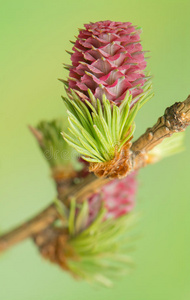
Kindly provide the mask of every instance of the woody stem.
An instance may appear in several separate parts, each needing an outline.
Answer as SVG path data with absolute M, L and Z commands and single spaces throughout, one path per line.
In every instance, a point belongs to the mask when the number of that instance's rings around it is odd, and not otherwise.
M 145 166 L 147 161 L 146 157 L 147 153 L 166 138 L 170 136 L 174 133 L 184 131 L 190 123 L 190 95 L 184 102 L 178 102 L 166 109 L 164 115 L 158 119 L 157 123 L 152 127 L 147 129 L 145 133 L 134 142 L 131 148 L 131 154 L 129 158 L 130 159 L 134 170 L 138 169 Z M 52 224 L 58 217 L 57 211 L 55 205 L 51 203 L 51 205 L 31 219 L 16 228 L 1 236 L 0 237 L 0 252 L 2 252 L 14 245 L 42 231 Z M 93 174 L 91 174 L 83 180 L 80 184 L 68 186 L 65 190 L 66 191 L 57 197 L 67 205 L 71 198 L 75 197 L 76 201 L 84 201 L 91 194 L 99 189 L 110 180 L 106 178 L 98 178 Z

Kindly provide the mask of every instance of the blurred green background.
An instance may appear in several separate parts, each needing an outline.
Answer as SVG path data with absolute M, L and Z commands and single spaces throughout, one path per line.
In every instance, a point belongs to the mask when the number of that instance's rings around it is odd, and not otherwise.
M 60 97 L 64 92 L 63 86 L 56 78 L 66 78 L 67 73 L 62 67 L 62 62 L 69 63 L 69 56 L 64 49 L 71 50 L 70 41 L 78 34 L 77 28 L 81 28 L 86 23 L 109 19 L 116 21 L 129 21 L 143 28 L 142 40 L 144 49 L 151 51 L 147 66 L 154 76 L 155 97 L 142 109 L 137 118 L 137 136 L 154 123 L 167 107 L 177 101 L 184 100 L 190 91 L 190 16 L 190 0 L 183 1 L 167 0 L 120 0 L 114 1 L 58 0 L 50 1 L 46 0 L 30 1 L 18 0 L 6 1 L 0 0 L 0 9 L 1 63 L 0 122 L 0 230 L 4 231 L 33 215 L 48 204 L 56 196 L 48 167 L 27 127 L 28 123 L 34 125 L 42 119 L 50 119 L 64 115 L 64 107 Z M 32 242 L 28 240 L 11 249 L 0 258 L 0 299 L 5 300 L 59 300 L 63 299 L 72 300 L 104 300 L 118 299 L 143 300 L 190 300 L 190 220 L 189 216 L 190 206 L 189 196 L 190 192 L 189 176 L 190 162 L 190 132 L 188 128 L 186 135 L 186 151 L 142 170 L 139 175 L 139 191 L 137 199 L 137 210 L 142 212 L 139 230 L 142 237 L 137 243 L 137 248 L 134 254 L 136 267 L 132 274 L 118 281 L 112 289 L 95 289 L 84 282 L 76 282 L 68 275 L 56 267 L 42 260 Z

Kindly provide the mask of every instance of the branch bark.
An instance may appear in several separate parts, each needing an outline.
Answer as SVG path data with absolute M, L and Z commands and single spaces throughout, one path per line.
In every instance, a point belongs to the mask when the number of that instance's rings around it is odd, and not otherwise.
M 131 148 L 131 154 L 130 158 L 133 167 L 131 171 L 144 167 L 147 163 L 147 153 L 164 139 L 176 132 L 184 131 L 186 127 L 190 124 L 190 95 L 184 102 L 178 102 L 166 109 L 164 115 L 158 119 L 157 123 L 152 127 L 147 129 L 147 131 L 138 139 L 134 142 Z M 45 229 L 53 223 L 58 217 L 57 211 L 55 205 L 51 204 L 50 206 L 33 218 L 20 226 L 1 236 L 0 237 L 0 252 L 4 251 L 16 244 L 29 237 L 31 237 Z M 83 180 L 80 184 L 72 185 L 65 189 L 65 192 L 62 191 L 61 195 L 58 195 L 58 198 L 68 205 L 71 198 L 75 197 L 76 201 L 82 201 L 95 191 L 99 189 L 110 180 L 106 178 L 98 178 L 93 174 L 91 174 Z
M 55 221 L 58 216 L 58 214 L 55 208 L 54 204 L 52 204 L 36 216 L 24 223 L 18 227 L 5 234 L 0 237 L 0 252 L 2 252 L 6 250 L 15 244 L 16 244 L 36 233 L 42 230 L 43 230 Z
M 55 205 L 51 203 L 51 205 L 41 212 L 38 215 L 14 229 L 9 232 L 4 234 L 5 235 L 0 236 L 0 253 L 6 250 L 12 246 L 26 239 L 27 238 L 32 237 L 38 233 L 42 231 L 51 225 L 59 216 Z M 63 192 L 57 197 L 67 205 L 70 203 L 70 199 L 74 197 L 76 201 L 80 202 L 88 197 L 91 193 L 96 191 L 103 185 L 108 182 L 108 179 L 103 179 L 97 178 L 94 174 L 90 174 L 89 176 L 84 179 L 81 183 L 76 185 L 72 185 L 66 188 L 64 194 Z
M 185 101 L 181 102 L 177 102 L 170 107 L 166 108 L 165 112 L 163 116 L 159 117 L 157 123 L 152 127 L 147 129 L 145 133 L 136 140 L 133 144 L 131 148 L 133 157 L 133 169 L 138 169 L 144 167 L 148 164 L 152 162 L 149 158 L 148 153 L 151 150 L 157 145 L 161 143 L 164 139 L 170 137 L 174 133 L 181 132 L 185 130 L 188 125 L 190 125 L 190 94 Z
M 157 144 L 161 143 L 164 139 L 170 136 L 174 133 L 184 131 L 186 128 L 190 123 L 190 94 L 185 101 L 181 102 L 177 102 L 168 108 L 167 107 L 163 116 L 159 117 L 157 123 L 152 127 L 147 129 L 145 133 L 137 139 L 138 140 L 133 143 L 131 150 L 136 153 L 140 151 L 147 152 L 154 148 Z

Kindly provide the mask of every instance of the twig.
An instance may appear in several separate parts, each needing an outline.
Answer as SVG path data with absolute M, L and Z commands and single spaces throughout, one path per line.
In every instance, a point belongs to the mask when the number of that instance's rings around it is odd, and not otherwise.
M 131 159 L 133 167 L 133 170 L 141 168 L 147 164 L 147 153 L 158 144 L 162 142 L 164 138 L 171 136 L 173 133 L 183 131 L 190 123 L 190 95 L 185 101 L 176 103 L 170 107 L 166 109 L 165 114 L 159 118 L 156 124 L 152 128 L 148 128 L 146 132 L 138 139 L 133 144 L 131 148 Z M 54 204 L 51 204 L 50 206 L 33 218 L 20 226 L 1 236 L 0 239 L 0 252 L 4 251 L 25 239 L 32 236 L 50 226 L 58 217 L 56 208 Z M 65 192 L 58 197 L 66 204 L 68 204 L 71 198 L 75 197 L 77 201 L 83 201 L 91 194 L 108 182 L 108 179 L 97 178 L 93 173 L 88 176 L 81 183 L 67 188 Z
M 1 236 L 0 237 L 0 253 L 6 250 L 12 246 L 42 231 L 52 224 L 58 217 L 57 209 L 53 203 L 43 211 L 33 218 L 7 233 Z M 86 178 L 81 183 L 74 186 L 72 185 L 66 190 L 64 194 L 58 195 L 59 199 L 63 201 L 67 206 L 71 198 L 75 197 L 76 201 L 80 202 L 81 201 L 86 199 L 93 192 L 97 190 L 109 180 L 107 179 L 102 179 L 95 177 L 92 173 Z
M 158 119 L 157 123 L 151 128 L 148 128 L 144 134 L 137 139 L 138 140 L 133 143 L 131 150 L 136 153 L 140 151 L 147 152 L 151 150 L 153 148 L 158 144 L 162 142 L 164 138 L 171 136 L 173 133 L 178 132 L 184 131 L 186 128 L 190 123 L 190 94 L 185 101 L 181 102 L 177 102 L 173 105 L 170 107 L 166 108 L 164 115 Z
M 0 237 L 0 252 L 2 252 L 6 250 L 15 244 L 16 244 L 36 233 L 44 229 L 54 222 L 58 216 L 57 212 L 55 208 L 54 204 L 52 204 L 36 216 L 28 221 L 24 223 L 20 226 L 12 230 L 6 234 Z
M 157 123 L 152 127 L 147 129 L 146 132 L 135 141 L 132 146 L 131 149 L 133 153 L 133 168 L 138 169 L 147 165 L 151 160 L 149 162 L 148 152 L 153 149 L 156 145 L 160 144 L 165 138 L 170 137 L 174 133 L 181 132 L 185 130 L 188 125 L 190 125 L 190 94 L 185 101 L 181 102 L 177 102 L 170 107 L 166 108 L 165 112 L 163 116 L 159 117 Z

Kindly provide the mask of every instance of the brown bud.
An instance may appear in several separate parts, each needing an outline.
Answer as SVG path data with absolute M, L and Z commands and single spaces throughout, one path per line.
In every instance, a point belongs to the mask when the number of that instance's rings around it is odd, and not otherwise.
M 132 168 L 132 164 L 130 159 L 130 152 L 131 142 L 127 141 L 129 142 L 125 143 L 120 152 L 116 151 L 115 156 L 113 159 L 107 162 L 101 163 L 90 163 L 89 171 L 94 173 L 97 177 L 107 177 L 111 179 L 119 178 L 123 178 L 124 177 L 130 172 Z
M 52 228 L 48 228 L 34 236 L 34 239 L 33 237 L 35 243 L 38 247 L 41 254 L 44 258 L 58 265 L 63 269 L 69 271 L 68 259 L 70 259 L 77 260 L 78 258 L 74 251 L 74 250 L 68 242 L 68 238 L 69 236 L 67 231 L 63 229 L 59 228 L 51 227 Z

